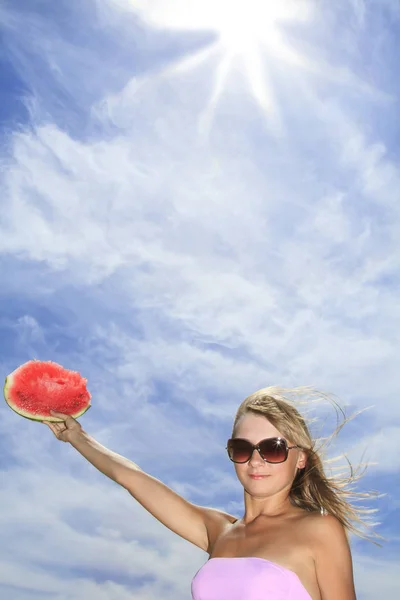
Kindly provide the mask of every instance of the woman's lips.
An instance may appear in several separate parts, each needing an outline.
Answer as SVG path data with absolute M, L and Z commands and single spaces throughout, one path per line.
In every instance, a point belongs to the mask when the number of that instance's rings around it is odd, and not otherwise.
M 248 475 L 253 479 L 262 479 L 268 476 L 266 475 L 252 474 Z

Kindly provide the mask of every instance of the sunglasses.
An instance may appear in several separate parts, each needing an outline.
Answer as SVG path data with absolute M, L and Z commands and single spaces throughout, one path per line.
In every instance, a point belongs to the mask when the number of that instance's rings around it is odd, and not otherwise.
M 249 461 L 253 454 L 254 450 L 258 451 L 261 457 L 265 462 L 275 464 L 282 463 L 287 460 L 289 450 L 295 448 L 301 448 L 298 446 L 289 446 L 284 438 L 276 437 L 275 437 L 262 440 L 256 445 L 251 444 L 248 440 L 237 438 L 232 438 L 228 440 L 226 449 L 227 449 L 230 460 L 235 463 L 245 463 Z

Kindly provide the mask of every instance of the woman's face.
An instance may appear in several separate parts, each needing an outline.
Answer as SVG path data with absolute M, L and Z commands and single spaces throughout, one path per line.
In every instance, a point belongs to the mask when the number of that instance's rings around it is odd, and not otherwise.
M 272 464 L 264 461 L 256 449 L 249 461 L 242 464 L 234 463 L 237 476 L 246 491 L 252 496 L 261 498 L 274 495 L 287 489 L 288 494 L 298 469 L 304 467 L 306 462 L 306 454 L 297 448 L 289 450 L 287 459 L 284 463 Z M 274 437 L 284 437 L 264 416 L 247 413 L 238 421 L 234 437 L 246 439 L 255 445 L 264 439 Z M 262 475 L 262 478 L 254 479 L 250 475 Z M 288 446 L 294 445 L 292 441 L 287 439 Z

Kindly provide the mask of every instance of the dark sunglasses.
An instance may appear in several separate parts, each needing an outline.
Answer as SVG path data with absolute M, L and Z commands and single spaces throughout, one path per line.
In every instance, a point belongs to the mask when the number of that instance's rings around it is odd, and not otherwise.
M 258 451 L 262 459 L 266 462 L 275 464 L 287 461 L 289 449 L 300 448 L 299 446 L 289 446 L 284 438 L 276 437 L 261 440 L 257 445 L 251 444 L 248 440 L 237 438 L 232 438 L 228 440 L 226 449 L 227 449 L 230 460 L 235 463 L 245 463 L 249 461 L 253 454 L 254 450 Z

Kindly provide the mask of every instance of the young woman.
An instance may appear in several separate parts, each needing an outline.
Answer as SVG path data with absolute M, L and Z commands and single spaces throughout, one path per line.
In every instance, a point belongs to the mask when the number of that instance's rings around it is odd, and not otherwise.
M 366 509 L 354 509 L 348 497 L 367 495 L 346 491 L 346 484 L 355 481 L 354 473 L 347 481 L 325 476 L 321 458 L 311 437 L 306 421 L 289 398 L 293 390 L 265 388 L 244 399 L 235 416 L 232 435 L 227 444 L 228 456 L 234 464 L 237 476 L 244 489 L 244 515 L 240 520 L 227 513 L 190 503 L 132 462 L 102 446 L 84 431 L 76 420 L 66 415 L 53 412 L 63 422 L 47 424 L 59 440 L 69 443 L 100 471 L 128 490 L 133 497 L 156 518 L 175 533 L 207 552 L 210 557 L 192 580 L 192 600 L 355 600 L 351 553 L 347 537 L 348 530 L 367 538 L 354 524 L 369 526 L 360 519 Z

